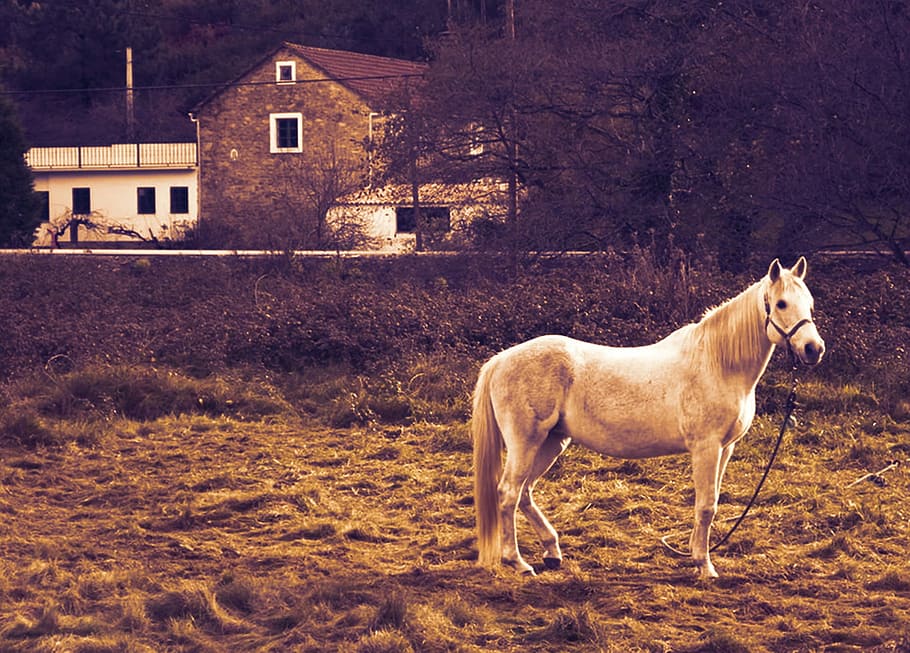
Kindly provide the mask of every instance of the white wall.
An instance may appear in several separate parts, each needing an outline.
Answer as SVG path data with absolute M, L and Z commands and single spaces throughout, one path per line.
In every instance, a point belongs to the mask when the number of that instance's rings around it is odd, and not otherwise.
M 332 207 L 327 216 L 329 223 L 336 226 L 342 223 L 351 224 L 359 224 L 365 236 L 373 241 L 373 246 L 381 250 L 400 251 L 412 251 L 416 244 L 416 235 L 412 233 L 397 233 L 396 207 L 371 204 L 356 205 L 346 204 Z M 479 204 L 463 206 L 450 206 L 450 226 L 453 231 L 462 230 L 474 220 L 484 216 L 489 212 L 500 215 L 505 211 L 501 206 Z
M 52 223 L 72 211 L 72 188 L 90 187 L 92 218 L 107 225 L 115 225 L 136 231 L 148 238 L 150 233 L 157 238 L 179 237 L 180 231 L 186 224 L 195 225 L 198 216 L 197 169 L 156 170 L 140 169 L 84 170 L 33 170 L 36 191 L 47 191 L 49 195 L 49 214 Z M 176 186 L 188 187 L 188 214 L 170 214 L 170 188 Z M 138 187 L 155 187 L 155 214 L 142 215 L 138 213 L 137 191 Z M 79 241 L 104 241 L 131 240 L 127 237 L 95 231 L 89 232 L 80 226 Z M 46 222 L 38 231 L 37 245 L 49 245 L 48 226 Z M 69 232 L 60 238 L 61 242 L 69 242 Z
M 396 207 L 409 207 L 412 203 L 412 186 L 405 184 L 392 184 L 386 186 L 365 188 L 343 197 L 328 211 L 328 221 L 332 224 L 359 224 L 367 236 L 375 240 L 375 245 L 381 249 L 402 250 L 413 249 L 416 239 L 414 233 L 397 233 Z M 481 179 L 468 183 L 445 184 L 441 183 L 422 184 L 420 188 L 420 196 L 423 207 L 445 207 L 449 208 L 450 235 L 456 236 L 475 220 L 485 216 L 504 217 L 507 211 L 507 184 L 493 179 Z

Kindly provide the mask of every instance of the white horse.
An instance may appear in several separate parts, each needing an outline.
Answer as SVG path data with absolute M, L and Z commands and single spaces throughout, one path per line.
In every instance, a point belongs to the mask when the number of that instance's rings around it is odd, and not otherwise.
M 776 345 L 785 346 L 806 365 L 820 362 L 826 348 L 812 320 L 813 298 L 804 282 L 807 262 L 803 256 L 789 271 L 774 259 L 765 277 L 723 304 L 707 311 L 699 322 L 685 326 L 650 346 L 619 348 L 602 346 L 555 335 L 541 336 L 498 353 L 482 366 L 474 393 L 472 425 L 474 445 L 475 502 L 480 563 L 489 567 L 500 561 L 528 574 L 535 572 L 519 553 L 515 527 L 516 507 L 520 507 L 545 547 L 544 562 L 549 569 L 558 567 L 562 559 L 557 533 L 532 498 L 535 484 L 573 440 L 606 455 L 623 458 L 642 458 L 690 452 L 695 489 L 694 526 L 690 540 L 691 555 L 704 579 L 718 576 L 709 556 L 709 531 L 716 512 L 722 477 L 736 442 L 747 433 L 755 413 L 755 389 Z M 502 466 L 503 445 L 508 453 Z

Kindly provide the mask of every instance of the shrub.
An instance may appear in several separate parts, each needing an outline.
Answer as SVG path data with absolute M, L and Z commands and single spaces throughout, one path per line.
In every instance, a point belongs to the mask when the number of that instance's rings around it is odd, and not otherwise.
M 258 416 L 282 407 L 274 395 L 243 388 L 243 397 L 210 379 L 252 369 L 261 378 L 311 377 L 321 367 L 343 375 L 333 391 L 322 379 L 323 390 L 301 387 L 305 410 L 342 425 L 370 419 L 464 419 L 477 365 L 497 350 L 544 333 L 560 333 L 604 344 L 635 345 L 653 342 L 749 284 L 763 269 L 742 278 L 716 272 L 710 263 L 694 262 L 678 251 L 658 255 L 645 247 L 625 254 L 613 252 L 589 257 L 525 260 L 514 270 L 492 254 L 355 260 L 279 260 L 147 258 L 140 273 L 130 258 L 0 257 L 0 298 L 6 310 L 0 317 L 0 375 L 8 379 L 33 376 L 43 368 L 60 389 L 47 388 L 43 411 L 59 415 L 114 412 L 142 420 L 173 412 Z M 817 323 L 828 344 L 828 355 L 811 377 L 843 388 L 843 378 L 858 388 L 874 388 L 874 408 L 899 417 L 907 412 L 910 316 L 896 307 L 910 304 L 910 271 L 887 268 L 856 273 L 850 263 L 817 261 L 812 264 L 810 283 L 817 300 Z M 361 397 L 358 378 L 372 379 Z
M 15 406 L 3 411 L 0 415 L 0 444 L 17 444 L 30 447 L 59 444 L 59 439 L 55 433 L 45 425 L 38 415 L 26 408 Z
M 58 377 L 40 377 L 23 389 L 24 393 L 31 401 L 40 415 L 53 418 L 70 419 L 81 415 L 116 416 L 143 421 L 176 414 L 229 415 L 236 417 L 260 417 L 288 410 L 287 403 L 264 391 L 260 385 L 237 383 L 227 379 L 195 379 L 174 371 L 142 366 L 111 366 L 94 364 Z

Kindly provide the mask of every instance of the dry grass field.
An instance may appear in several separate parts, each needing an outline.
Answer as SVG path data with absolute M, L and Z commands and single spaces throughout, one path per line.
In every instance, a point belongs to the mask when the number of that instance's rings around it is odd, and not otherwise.
M 840 414 L 823 416 L 804 406 L 757 507 L 715 559 L 722 578 L 709 584 L 697 580 L 692 566 L 661 548 L 659 537 L 688 528 L 692 499 L 687 462 L 683 457 L 631 462 L 611 460 L 572 447 L 540 486 L 539 499 L 564 537 L 564 568 L 530 578 L 481 570 L 474 563 L 470 441 L 465 423 L 327 428 L 282 412 L 254 421 L 193 416 L 56 425 L 74 435 L 67 446 L 24 450 L 4 446 L 0 468 L 0 651 L 359 651 L 366 653 L 410 651 L 910 651 L 910 515 L 906 466 L 882 474 L 881 483 L 852 481 L 892 460 L 908 461 L 910 423 L 878 423 L 863 414 L 864 398 L 856 394 Z M 729 469 L 720 518 L 738 515 L 757 480 L 777 429 L 770 416 L 761 418 Z M 807 382 L 803 402 L 812 405 L 837 389 Z M 523 546 L 533 559 L 536 545 L 523 527 Z
M 536 498 L 561 534 L 565 560 L 561 570 L 542 570 L 540 547 L 520 519 L 522 552 L 541 570 L 535 578 L 476 566 L 468 399 L 476 368 L 492 350 L 546 329 L 602 341 L 619 332 L 649 338 L 703 309 L 697 302 L 729 292 L 695 276 L 649 297 L 635 279 L 659 289 L 640 269 L 589 270 L 583 284 L 545 271 L 500 290 L 484 277 L 439 273 L 424 284 L 351 269 L 343 276 L 250 269 L 247 263 L 159 264 L 0 261 L 2 408 L 0 412 L 0 651 L 72 653 L 330 651 L 385 653 L 433 651 L 704 651 L 910 651 L 910 413 L 906 360 L 910 329 L 905 309 L 910 273 L 891 269 L 868 275 L 818 273 L 818 319 L 831 356 L 816 370 L 801 372 L 798 411 L 757 505 L 729 543 L 712 555 L 721 579 L 701 582 L 689 562 L 660 545 L 663 535 L 684 548 L 691 521 L 693 494 L 686 457 L 623 462 L 572 446 L 539 485 Z M 752 495 L 773 444 L 789 379 L 781 352 L 758 390 L 759 417 L 732 460 L 724 484 L 716 534 L 724 532 Z M 377 348 L 390 353 L 385 363 L 369 355 Z M 861 481 L 895 460 L 899 466 Z

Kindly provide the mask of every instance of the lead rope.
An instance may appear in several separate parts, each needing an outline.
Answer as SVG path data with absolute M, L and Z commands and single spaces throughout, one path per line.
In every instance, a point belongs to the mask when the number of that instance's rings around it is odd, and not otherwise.
M 796 375 L 796 363 L 793 359 L 791 351 L 792 377 L 791 387 L 786 400 L 784 414 L 776 441 L 762 476 L 751 498 L 741 514 L 720 541 L 710 547 L 709 551 L 713 552 L 725 543 L 741 524 L 755 503 L 762 487 L 768 476 L 775 460 L 784 437 L 786 429 L 796 404 L 796 389 L 798 382 Z M 661 544 L 670 551 L 680 556 L 689 557 L 690 552 L 683 551 L 673 546 L 667 541 L 673 534 L 660 538 Z

